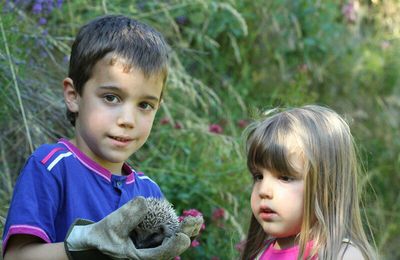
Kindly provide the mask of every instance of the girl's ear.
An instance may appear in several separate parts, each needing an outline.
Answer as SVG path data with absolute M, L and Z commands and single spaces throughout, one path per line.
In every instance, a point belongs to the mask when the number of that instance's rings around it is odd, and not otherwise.
M 69 111 L 74 112 L 78 112 L 79 110 L 79 95 L 77 91 L 75 89 L 73 81 L 71 78 L 68 77 L 63 80 L 63 89 L 64 99 L 67 107 Z

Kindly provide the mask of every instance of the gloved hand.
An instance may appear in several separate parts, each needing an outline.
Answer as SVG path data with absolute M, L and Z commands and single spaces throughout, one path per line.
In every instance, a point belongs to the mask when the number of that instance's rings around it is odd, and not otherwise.
M 198 235 L 204 222 L 202 215 L 194 217 L 195 216 L 186 216 L 182 221 L 180 224 L 179 232 L 186 234 L 189 237 L 194 237 Z
M 148 212 L 144 197 L 137 197 L 110 214 L 100 221 L 95 223 L 83 220 L 77 220 L 71 227 L 64 242 L 69 259 L 95 259 L 97 260 L 110 258 L 108 259 L 141 259 L 145 260 L 156 259 L 170 259 L 179 255 L 190 246 L 190 235 L 185 233 L 178 233 L 171 237 L 165 239 L 160 246 L 153 248 L 141 249 L 137 249 L 130 238 L 129 234 L 141 221 Z M 184 229 L 196 234 L 195 230 L 188 230 L 189 228 Z M 189 225 L 194 223 L 188 223 L 184 225 Z

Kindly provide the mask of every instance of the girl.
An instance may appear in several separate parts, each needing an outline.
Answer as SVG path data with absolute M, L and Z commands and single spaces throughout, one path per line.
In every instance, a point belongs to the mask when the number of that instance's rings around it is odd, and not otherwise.
M 349 127 L 339 115 L 330 109 L 315 105 L 310 105 L 298 108 L 291 109 L 274 115 L 261 122 L 256 122 L 248 128 L 246 148 L 248 168 L 254 180 L 251 198 L 252 215 L 242 259 L 321 259 L 325 260 L 342 259 L 376 259 L 375 253 L 364 232 L 360 213 L 356 178 L 359 171 L 356 152 Z

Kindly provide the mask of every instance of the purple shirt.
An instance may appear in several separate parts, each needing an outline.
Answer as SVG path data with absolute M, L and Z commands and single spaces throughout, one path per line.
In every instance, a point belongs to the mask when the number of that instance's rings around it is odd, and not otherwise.
M 36 236 L 48 243 L 60 242 L 64 241 L 67 231 L 76 218 L 82 218 L 97 222 L 136 196 L 161 198 L 163 195 L 158 185 L 142 173 L 137 173 L 126 164 L 123 165 L 123 171 L 125 175 L 115 175 L 92 160 L 66 139 L 60 139 L 58 143 L 42 145 L 30 156 L 17 180 L 5 225 L 3 236 L 3 255 L 10 236 L 17 234 L 27 234 Z

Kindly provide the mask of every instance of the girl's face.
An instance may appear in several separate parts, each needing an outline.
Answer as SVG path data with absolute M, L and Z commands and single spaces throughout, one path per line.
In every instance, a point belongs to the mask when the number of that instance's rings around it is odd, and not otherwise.
M 292 166 L 298 173 L 297 175 L 289 174 L 282 172 L 273 172 L 267 169 L 261 169 L 257 172 L 253 173 L 254 180 L 254 184 L 251 196 L 251 205 L 253 214 L 264 230 L 268 235 L 278 239 L 274 247 L 281 249 L 289 247 L 294 245 L 296 235 L 300 232 L 303 216 L 303 204 L 304 182 L 303 177 L 305 170 L 304 161 L 301 150 L 298 146 L 290 146 L 289 159 Z M 291 142 L 288 139 L 288 143 L 296 144 L 297 141 Z

